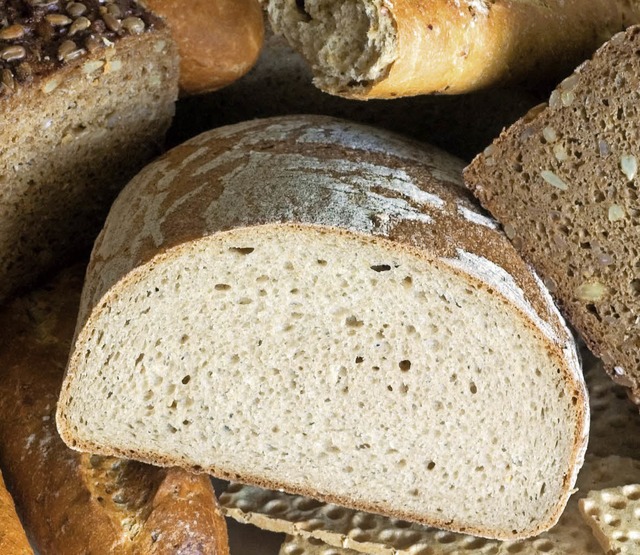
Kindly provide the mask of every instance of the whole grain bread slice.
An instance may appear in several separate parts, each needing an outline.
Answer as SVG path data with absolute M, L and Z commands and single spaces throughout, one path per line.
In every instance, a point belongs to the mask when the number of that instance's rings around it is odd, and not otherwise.
M 633 396 L 640 399 L 640 324 L 638 320 L 640 281 L 638 270 L 640 255 L 636 246 L 640 241 L 638 221 L 638 142 L 640 119 L 637 109 L 640 84 L 640 26 L 614 37 L 599 50 L 590 61 L 585 62 L 552 93 L 548 105 L 539 106 L 500 135 L 465 171 L 465 182 L 482 203 L 502 223 L 507 234 L 521 254 L 535 266 L 570 321 L 596 356 L 601 358 L 609 375 L 621 385 L 628 387 Z
M 58 407 L 58 427 L 66 443 L 77 449 L 124 455 L 160 464 L 175 464 L 276 489 L 306 494 L 352 507 L 487 536 L 517 538 L 535 534 L 556 522 L 566 502 L 584 455 L 588 426 L 586 391 L 572 337 L 539 279 L 520 259 L 491 219 L 479 210 L 461 184 L 462 162 L 441 152 L 374 129 L 331 118 L 306 116 L 260 120 L 214 130 L 185 143 L 146 168 L 120 195 L 95 246 L 85 284 L 76 337 Z

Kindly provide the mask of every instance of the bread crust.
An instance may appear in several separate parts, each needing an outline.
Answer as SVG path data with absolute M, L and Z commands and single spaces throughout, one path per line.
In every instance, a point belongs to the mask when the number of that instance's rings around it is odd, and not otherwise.
M 593 51 L 615 33 L 640 20 L 640 9 L 626 0 L 551 0 L 543 2 L 539 0 L 435 0 L 427 3 L 412 0 L 381 1 L 380 16 L 392 18 L 397 34 L 397 49 L 385 75 L 371 82 L 331 84 L 317 65 L 314 69 L 316 85 L 332 94 L 358 99 L 389 98 L 433 93 L 446 94 L 460 94 L 507 82 L 525 82 L 534 86 L 549 83 L 571 71 L 577 64 L 591 55 Z M 287 35 L 286 25 L 290 24 L 276 6 L 285 3 L 280 0 L 267 0 L 267 8 L 275 31 Z M 290 4 L 296 0 L 285 0 Z
M 437 150 L 427 150 L 389 133 L 326 117 L 306 116 L 260 120 L 219 129 L 198 137 L 173 150 L 142 172 L 121 195 L 96 243 L 85 284 L 76 334 L 76 341 L 61 394 L 57 419 L 62 438 L 73 448 L 127 456 L 161 465 L 176 465 L 207 472 L 223 478 L 251 483 L 270 489 L 283 489 L 371 512 L 379 512 L 440 527 L 481 535 L 507 537 L 534 534 L 555 522 L 565 504 L 583 459 L 588 431 L 588 412 L 585 389 L 571 335 L 535 274 L 526 267 L 492 220 L 476 212 L 461 185 L 462 162 Z M 577 427 L 569 472 L 564 477 L 565 496 L 553 514 L 533 530 L 517 532 L 476 529 L 441 520 L 435 521 L 381 504 L 365 504 L 349 499 L 269 480 L 260 476 L 238 475 L 218 467 L 204 468 L 185 458 L 171 458 L 159 453 L 121 450 L 88 441 L 73 431 L 67 412 L 72 399 L 70 388 L 79 365 L 85 334 L 91 333 L 93 322 L 128 285 L 142 281 L 156 263 L 186 255 L 193 244 L 246 227 L 261 229 L 307 230 L 311 228 L 319 233 L 354 234 L 372 243 L 393 243 L 393 247 L 447 268 L 481 287 L 493 287 L 454 260 L 460 250 L 477 254 L 509 272 L 526 297 L 526 303 L 516 307 L 496 282 L 493 286 L 497 296 L 519 313 L 530 329 L 548 344 L 548 349 L 575 391 Z M 427 184 L 426 189 L 437 192 L 422 205 L 418 204 L 419 192 L 404 198 L 415 204 L 437 223 L 432 224 L 399 217 L 372 232 L 335 221 L 328 225 L 326 217 L 335 206 L 292 200 L 291 204 L 301 208 L 293 213 L 270 212 L 269 203 L 257 202 L 239 212 L 237 197 L 227 197 L 213 219 L 205 216 L 202 210 L 218 204 L 224 192 L 225 177 L 250 165 L 251 153 L 268 152 L 275 167 L 284 162 L 278 158 L 289 153 L 313 155 L 321 165 L 323 160 L 356 160 L 365 165 L 375 164 L 407 172 L 415 182 Z M 534 313 L 540 314 L 555 340 L 535 321 Z M 252 193 L 257 200 L 265 193 L 257 179 Z M 229 153 L 232 159 L 220 163 L 223 153 Z M 297 188 L 293 185 L 289 193 L 295 198 Z M 318 167 L 309 167 L 308 173 L 317 173 Z M 362 143 L 353 138 L 360 135 Z
M 16 503 L 35 544 L 42 553 L 70 555 L 112 553 L 135 554 L 171 554 L 185 552 L 212 555 L 228 555 L 226 525 L 217 505 L 210 481 L 206 476 L 194 476 L 180 469 L 160 469 L 128 461 L 75 452 L 67 448 L 56 433 L 54 415 L 58 392 L 73 330 L 84 268 L 79 266 L 64 273 L 50 287 L 12 302 L 0 315 L 0 328 L 4 330 L 0 350 L 0 462 L 16 499 Z
M 264 39 L 264 24 L 262 10 L 257 0 L 145 0 L 146 5 L 155 13 L 164 18 L 178 46 L 180 57 L 180 72 L 179 83 L 182 96 L 200 94 L 217 90 L 233 82 L 248 72 L 258 59 Z
M 1 472 L 0 474 L 0 553 L 4 553 L 18 555 L 32 555 L 33 553 L 28 541 L 24 530 L 16 513 L 13 500 L 7 490 Z

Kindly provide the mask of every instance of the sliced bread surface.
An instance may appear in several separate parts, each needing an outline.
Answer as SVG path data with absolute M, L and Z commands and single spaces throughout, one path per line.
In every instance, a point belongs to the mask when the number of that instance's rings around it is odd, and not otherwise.
M 640 136 L 640 119 L 637 111 L 640 82 L 640 26 L 615 36 L 552 93 L 548 104 L 538 107 L 501 134 L 465 171 L 465 180 L 473 192 L 503 225 L 507 234 L 524 257 L 536 267 L 572 324 L 584 338 L 591 351 L 603 360 L 607 372 L 621 385 L 627 386 L 640 404 L 640 322 L 637 317 L 640 303 L 638 201 L 638 140 Z
M 565 505 L 583 457 L 588 427 L 586 392 L 573 340 L 541 282 L 461 187 L 461 161 L 382 131 L 330 118 L 305 116 L 255 121 L 210 131 L 178 147 L 145 169 L 120 195 L 94 248 L 84 290 L 75 342 L 58 406 L 58 426 L 65 441 L 75 448 L 129 456 L 160 464 L 176 464 L 267 487 L 305 494 L 353 507 L 491 537 L 522 538 L 553 525 Z

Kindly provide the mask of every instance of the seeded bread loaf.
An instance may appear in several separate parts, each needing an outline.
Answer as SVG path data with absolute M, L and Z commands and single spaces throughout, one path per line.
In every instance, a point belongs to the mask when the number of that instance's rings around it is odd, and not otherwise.
M 637 140 L 640 118 L 637 113 L 637 91 L 640 84 L 640 27 L 635 27 L 617 35 L 599 50 L 591 60 L 583 64 L 552 93 L 548 105 L 539 106 L 507 130 L 466 168 L 465 179 L 470 188 L 503 225 L 507 234 L 523 256 L 535 266 L 575 327 L 579 331 L 594 354 L 602 359 L 609 374 L 620 384 L 629 388 L 634 396 L 640 396 L 640 327 L 638 319 L 640 283 L 638 272 L 640 259 L 635 246 L 640 242 L 640 229 L 637 224 L 638 210 Z
M 262 10 L 258 0 L 144 0 L 145 4 L 155 13 L 165 19 L 178 46 L 180 57 L 180 90 L 182 95 L 199 94 L 220 89 L 236 80 L 248 72 L 257 60 L 261 49 L 264 37 L 264 24 Z
M 306 494 L 358 508 L 488 536 L 517 538 L 551 527 L 563 509 L 583 458 L 588 425 L 586 394 L 573 340 L 539 279 L 519 258 L 491 219 L 479 212 L 462 187 L 460 160 L 381 131 L 330 118 L 310 116 L 262 120 L 221 128 L 191 140 L 147 167 L 119 196 L 95 245 L 84 288 L 76 338 L 58 408 L 58 427 L 65 441 L 74 448 L 203 470 L 218 476 Z
M 430 93 L 462 93 L 508 81 L 525 80 L 537 86 L 543 81 L 563 76 L 615 33 L 640 20 L 640 7 L 626 0 L 433 0 L 429 2 L 406 0 L 263 0 L 274 31 L 285 36 L 292 45 L 303 54 L 313 69 L 316 85 L 326 92 L 352 98 L 388 98 Z
M 6 489 L 1 472 L 0 475 L 0 553 L 14 555 L 34 555 L 28 541 L 24 530 L 16 513 L 14 503 L 9 493 Z
M 0 328 L 3 332 L 0 341 L 0 462 L 24 523 L 41 555 L 157 554 L 170 555 L 181 553 L 208 555 L 228 555 L 225 523 L 217 507 L 209 478 L 190 474 L 181 469 L 163 469 L 114 458 L 78 453 L 67 448 L 56 433 L 54 416 L 57 397 L 73 331 L 82 282 L 83 268 L 77 267 L 64 273 L 46 288 L 18 299 L 8 305 L 0 315 Z
M 79 250 L 88 248 L 97 235 L 109 206 L 119 190 L 158 150 L 173 113 L 177 89 L 178 60 L 174 43 L 161 21 L 141 8 L 135 1 L 91 0 L 80 2 L 21 0 L 0 1 L 0 200 L 0 301 L 16 289 L 28 286 L 45 270 L 58 266 Z

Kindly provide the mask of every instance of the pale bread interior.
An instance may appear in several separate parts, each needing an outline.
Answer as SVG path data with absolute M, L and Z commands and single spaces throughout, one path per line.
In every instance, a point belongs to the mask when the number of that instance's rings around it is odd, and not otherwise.
M 258 483 L 284 485 L 287 489 L 435 522 L 455 523 L 494 535 L 526 534 L 559 512 L 567 494 L 566 476 L 574 471 L 577 426 L 572 386 L 540 337 L 500 296 L 440 261 L 436 263 L 390 243 L 325 228 L 275 225 L 234 230 L 194 242 L 178 254 L 169 252 L 132 273 L 111 295 L 80 335 L 72 363 L 82 369 L 67 380 L 68 405 L 62 408 L 58 425 L 74 445 L 140 456 L 145 459 L 192 464 L 222 476 L 241 476 Z
M 305 57 L 312 67 L 319 87 L 331 91 L 373 83 L 385 77 L 397 54 L 397 35 L 395 25 L 389 9 L 385 7 L 383 0 L 273 0 L 266 3 L 274 30 L 287 38 L 291 45 Z

